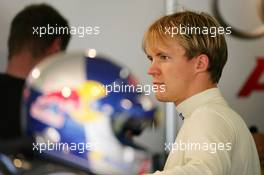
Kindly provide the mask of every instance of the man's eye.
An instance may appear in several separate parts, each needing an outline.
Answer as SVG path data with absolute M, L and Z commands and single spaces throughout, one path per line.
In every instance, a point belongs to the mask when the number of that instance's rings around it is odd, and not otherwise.
M 166 60 L 170 58 L 169 57 L 164 55 L 160 55 L 160 57 L 162 60 Z
M 154 59 L 150 56 L 147 56 L 148 60 L 152 62 L 153 60 Z

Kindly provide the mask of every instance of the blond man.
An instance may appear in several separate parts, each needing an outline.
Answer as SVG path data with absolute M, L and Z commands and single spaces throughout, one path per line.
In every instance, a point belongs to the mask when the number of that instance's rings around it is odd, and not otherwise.
M 232 110 L 222 96 L 217 86 L 222 73 L 223 68 L 227 60 L 227 47 L 224 34 L 230 34 L 230 28 L 224 28 L 220 26 L 216 20 L 207 14 L 187 11 L 162 17 L 152 24 L 145 33 L 143 41 L 143 48 L 147 56 L 151 63 L 148 72 L 152 77 L 153 84 L 165 87 L 165 91 L 160 88 L 155 94 L 158 100 L 164 102 L 174 102 L 179 113 L 183 116 L 184 122 L 177 136 L 175 143 L 171 144 L 170 152 L 163 171 L 158 171 L 153 174 L 158 175 L 260 175 L 260 169 L 259 160 L 254 141 L 242 117 Z

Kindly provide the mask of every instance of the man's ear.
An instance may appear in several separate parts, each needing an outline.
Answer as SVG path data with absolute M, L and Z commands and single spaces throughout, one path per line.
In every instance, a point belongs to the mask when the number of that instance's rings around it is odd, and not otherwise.
M 61 51 L 61 39 L 62 38 L 59 37 L 55 38 L 53 42 L 51 44 L 46 51 L 46 55 L 49 56 L 50 55 L 58 52 Z
M 195 71 L 198 72 L 203 72 L 207 71 L 207 70 L 209 67 L 209 60 L 208 56 L 204 54 L 202 54 L 198 55 L 195 59 Z

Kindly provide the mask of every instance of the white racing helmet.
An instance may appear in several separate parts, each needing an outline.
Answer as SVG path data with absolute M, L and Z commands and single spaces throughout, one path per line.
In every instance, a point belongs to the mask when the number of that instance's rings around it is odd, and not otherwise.
M 103 175 L 133 175 L 145 173 L 150 171 L 151 163 L 151 155 L 141 146 L 134 143 L 131 136 L 140 134 L 145 127 L 152 124 L 157 109 L 152 100 L 143 93 L 137 92 L 132 88 L 137 85 L 135 79 L 128 69 L 121 66 L 102 56 L 98 56 L 95 50 L 91 49 L 87 53 L 65 54 L 59 54 L 46 59 L 34 68 L 31 72 L 27 80 L 24 95 L 25 132 L 28 136 L 32 136 L 35 140 L 33 144 L 33 150 L 38 152 L 40 155 L 49 157 L 55 160 L 59 160 L 81 168 L 93 173 Z M 112 84 L 119 88 L 113 89 Z

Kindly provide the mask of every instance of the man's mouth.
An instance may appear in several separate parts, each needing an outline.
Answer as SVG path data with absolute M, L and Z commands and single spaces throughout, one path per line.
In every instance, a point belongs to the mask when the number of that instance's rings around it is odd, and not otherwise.
M 163 85 L 165 83 L 159 82 L 153 82 L 153 85 Z

